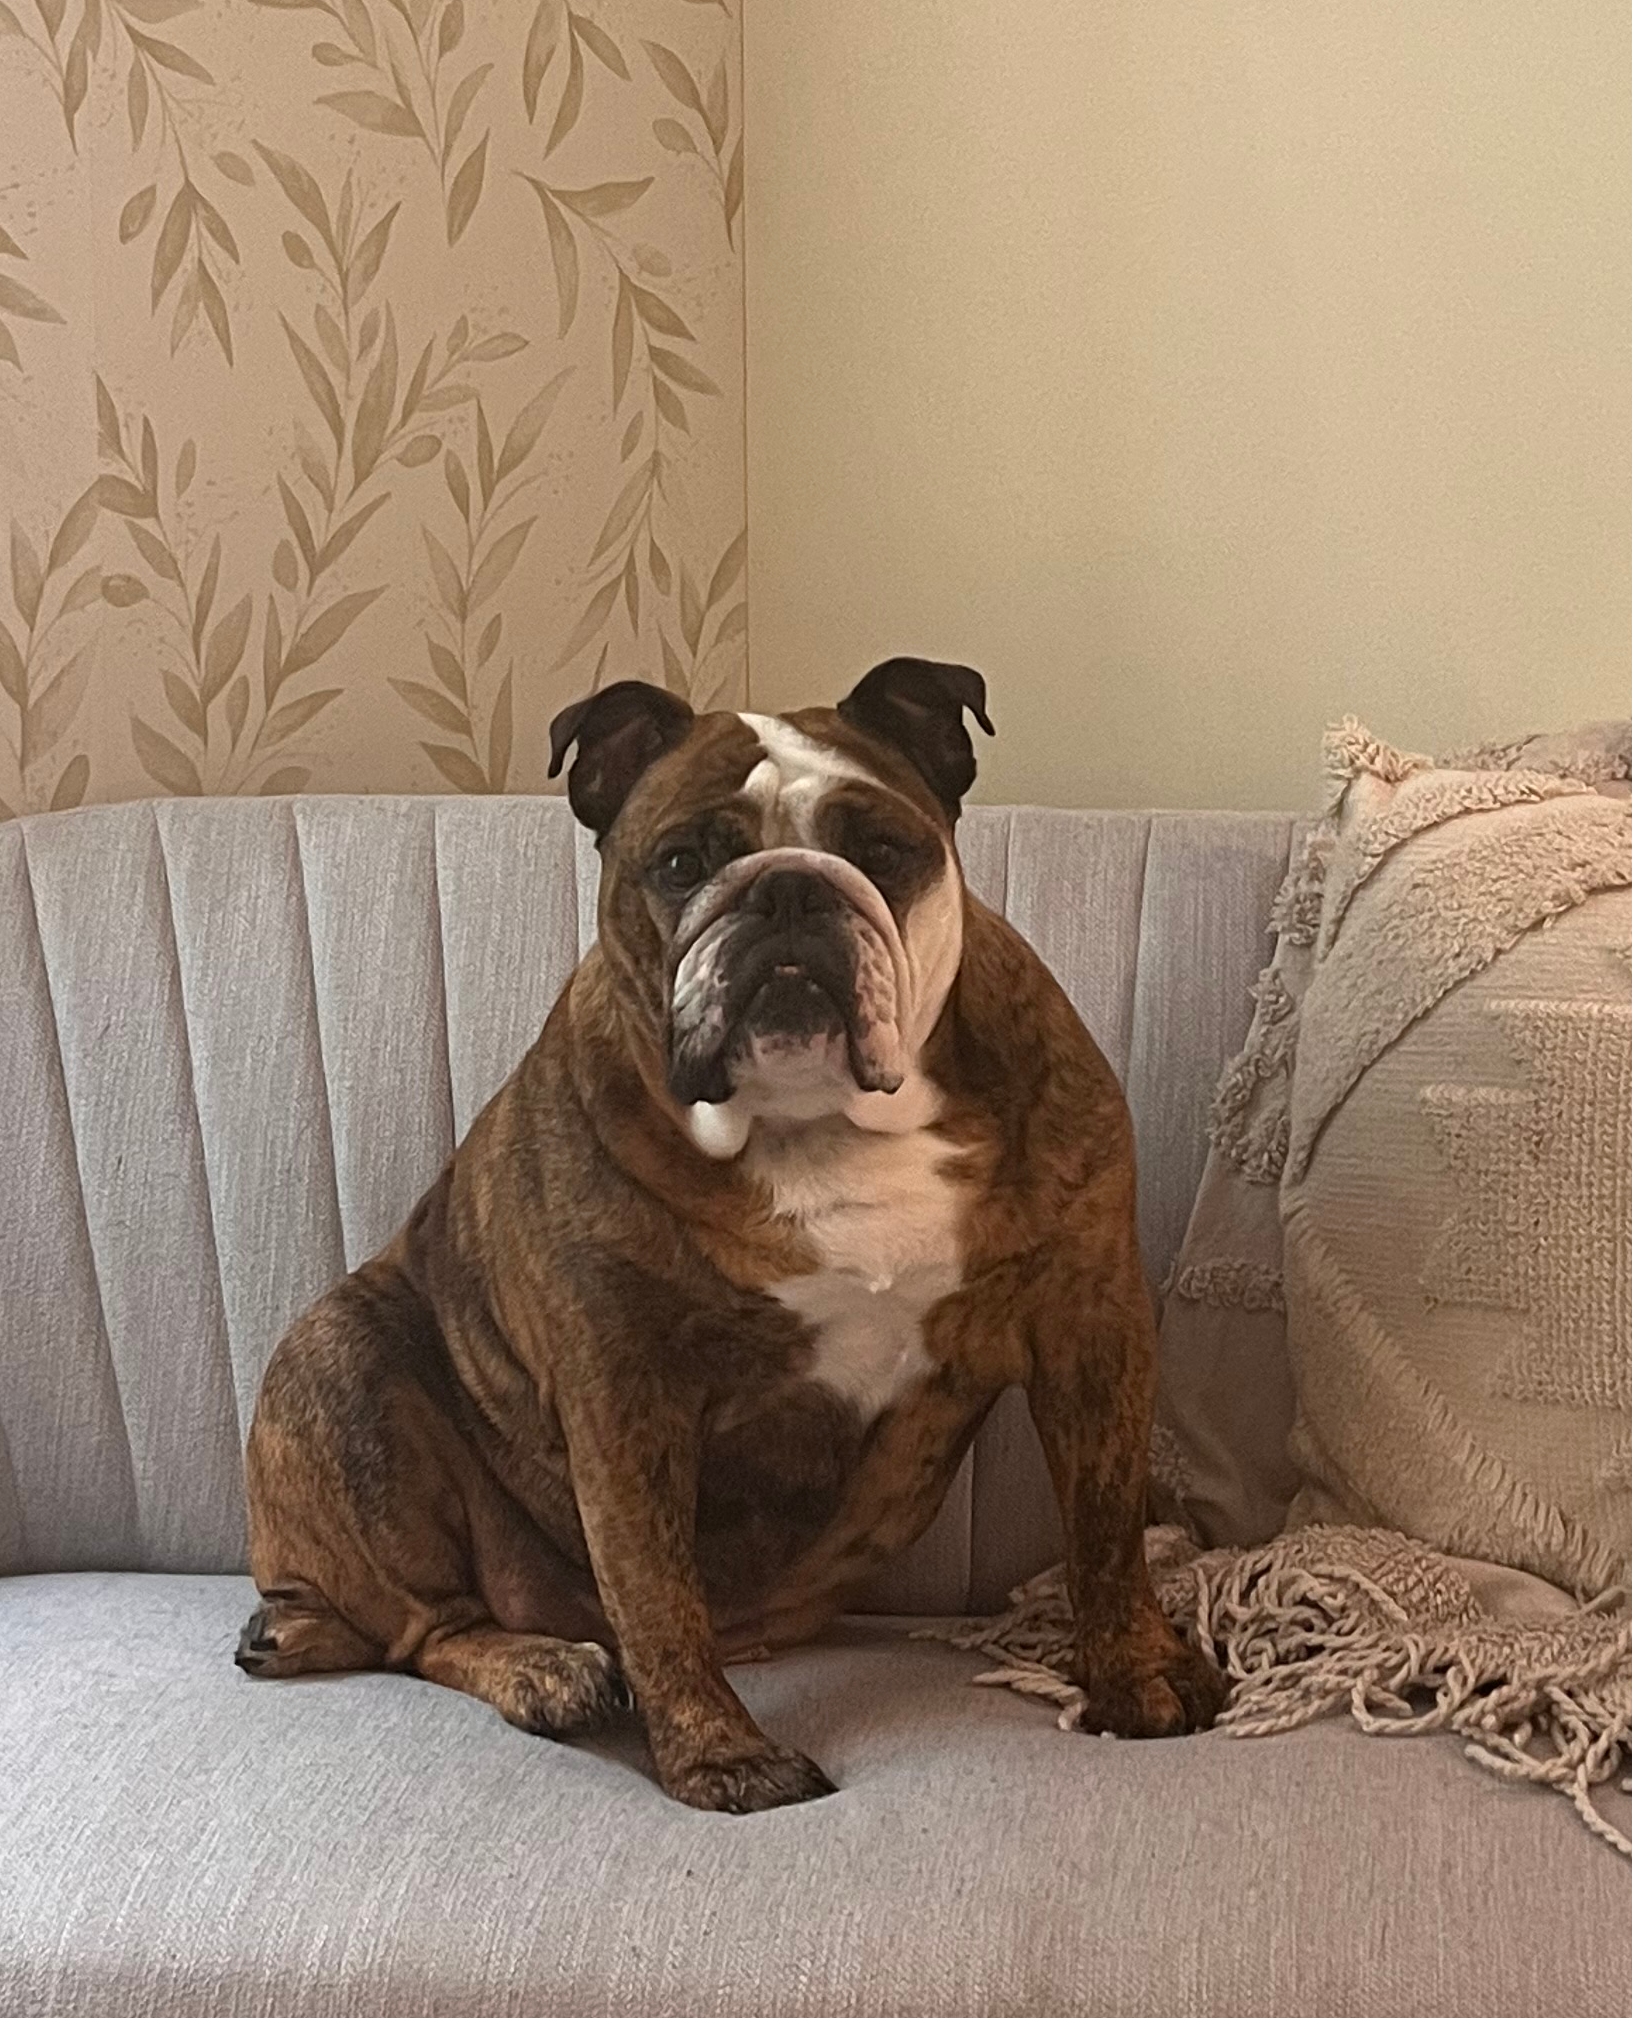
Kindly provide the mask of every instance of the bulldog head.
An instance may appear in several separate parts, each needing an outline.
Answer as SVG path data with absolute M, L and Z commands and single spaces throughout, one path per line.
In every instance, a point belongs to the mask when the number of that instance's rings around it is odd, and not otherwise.
M 944 1005 L 961 957 L 963 889 L 952 833 L 976 766 L 964 710 L 990 735 L 982 676 L 966 667 L 895 658 L 873 669 L 837 707 L 777 716 L 694 712 L 679 697 L 640 682 L 620 682 L 572 705 L 552 724 L 552 777 L 575 747 L 567 791 L 575 813 L 594 833 L 603 864 L 598 916 L 603 954 L 662 1056 L 668 1087 L 699 1146 L 714 1156 L 736 1155 L 757 1119 L 790 1124 L 839 1113 L 886 1133 L 920 1126 L 929 1096 L 916 1064 Z

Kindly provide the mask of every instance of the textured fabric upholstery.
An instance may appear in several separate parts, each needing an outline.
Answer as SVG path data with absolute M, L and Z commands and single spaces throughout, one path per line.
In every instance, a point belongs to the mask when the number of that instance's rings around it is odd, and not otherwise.
M 376 1675 L 256 1684 L 226 1658 L 250 1588 L 233 1577 L 77 1576 L 0 1582 L 0 2008 L 13 2018 L 769 2018 L 1623 2018 L 1632 2005 L 1625 1868 L 1582 1831 L 1564 1802 L 1474 1773 L 1447 1743 L 1370 1740 L 1342 1722 L 1259 1742 L 1213 1736 L 1137 1746 L 1062 1734 L 1041 1706 L 967 1685 L 972 1659 L 864 1627 L 736 1679 L 766 1726 L 820 1758 L 841 1787 L 829 1801 L 748 1820 L 692 1814 L 657 1793 L 632 1733 L 565 1748 L 512 1731 L 483 1705 L 412 1679 Z
M 596 855 L 560 799 L 312 799 L 288 801 L 163 801 L 39 817 L 0 830 L 0 1089 L 0 1570 L 236 1570 L 244 1559 L 240 1450 L 262 1367 L 280 1332 L 326 1285 L 390 1234 L 529 1042 L 593 932 Z M 1058 975 L 1127 1084 L 1138 1128 L 1146 1257 L 1157 1279 L 1171 1262 L 1201 1167 L 1206 1104 L 1219 1064 L 1239 1037 L 1291 828 L 1279 817 L 973 810 L 961 829 L 970 882 L 1024 931 Z M 933 1530 L 872 1594 L 881 1609 L 942 1611 L 992 1603 L 1058 1548 L 1054 1512 L 1023 1402 L 1009 1395 L 982 1434 Z

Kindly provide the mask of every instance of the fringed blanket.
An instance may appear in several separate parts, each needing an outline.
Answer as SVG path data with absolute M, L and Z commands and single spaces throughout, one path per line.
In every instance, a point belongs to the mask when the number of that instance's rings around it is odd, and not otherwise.
M 1621 1590 L 1554 1616 L 1506 1616 L 1512 1608 L 1475 1590 L 1482 1572 L 1394 1533 L 1354 1527 L 1309 1527 L 1253 1549 L 1203 1551 L 1177 1526 L 1147 1530 L 1147 1552 L 1159 1601 L 1177 1628 L 1216 1661 L 1233 1685 L 1220 1725 L 1241 1738 L 1284 1732 L 1344 1709 L 1363 1731 L 1381 1736 L 1451 1731 L 1463 1739 L 1468 1758 L 1501 1777 L 1554 1788 L 1570 1800 L 1587 1828 L 1630 1859 L 1632 1842 L 1596 1805 L 1593 1791 L 1632 1765 L 1632 1613 Z M 913 1634 L 984 1654 L 999 1664 L 973 1679 L 1056 1703 L 1065 1727 L 1082 1696 L 1064 1674 L 1072 1637 L 1062 1571 L 1055 1567 L 1014 1590 L 1008 1611 L 991 1619 L 946 1621 L 918 1627 Z

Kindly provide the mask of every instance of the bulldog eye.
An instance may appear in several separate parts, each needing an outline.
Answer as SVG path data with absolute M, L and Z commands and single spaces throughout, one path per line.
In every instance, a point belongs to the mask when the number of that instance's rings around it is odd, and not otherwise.
M 674 894 L 683 894 L 696 888 L 705 880 L 706 870 L 702 855 L 696 848 L 682 847 L 668 850 L 657 858 L 656 866 L 656 878 L 665 889 Z
M 857 867 L 872 880 L 886 879 L 899 869 L 905 859 L 905 851 L 901 844 L 887 837 L 874 836 L 860 842 L 854 850 L 852 857 Z

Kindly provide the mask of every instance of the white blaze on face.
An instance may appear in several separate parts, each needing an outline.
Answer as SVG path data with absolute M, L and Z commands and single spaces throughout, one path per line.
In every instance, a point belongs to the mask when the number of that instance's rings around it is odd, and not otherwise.
M 887 797 L 893 789 L 863 765 L 779 717 L 745 713 L 738 717 L 753 731 L 764 753 L 745 777 L 741 794 L 763 810 L 762 853 L 777 852 L 787 862 L 797 852 L 817 873 L 827 873 L 865 919 L 870 915 L 880 954 L 894 968 L 893 1023 L 902 1085 L 893 1093 L 860 1091 L 829 1046 L 823 1061 L 786 1059 L 767 1071 L 757 1059 L 739 1074 L 729 1102 L 696 1104 L 688 1112 L 693 1139 L 707 1154 L 724 1159 L 741 1153 L 757 1116 L 796 1123 L 839 1113 L 870 1133 L 904 1134 L 922 1127 L 936 1108 L 933 1092 L 916 1068 L 917 1057 L 937 1022 L 961 958 L 962 882 L 951 846 L 946 847 L 943 872 L 897 926 L 877 889 L 853 865 L 816 847 L 819 809 L 836 786 L 860 781 Z M 680 989 L 716 984 L 711 973 L 688 954 L 682 958 L 676 980 Z M 723 897 L 726 880 L 750 881 L 758 858 L 747 856 L 715 886 Z

